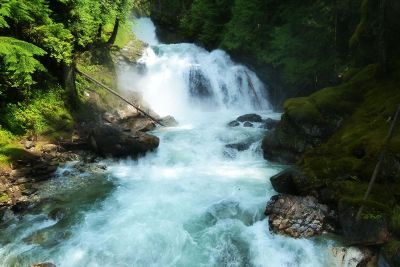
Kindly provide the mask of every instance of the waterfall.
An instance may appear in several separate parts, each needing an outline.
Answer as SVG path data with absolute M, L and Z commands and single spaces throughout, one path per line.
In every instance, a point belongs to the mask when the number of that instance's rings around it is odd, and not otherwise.
M 72 171 L 75 161 L 58 171 L 60 176 L 44 185 L 42 190 L 51 192 L 51 198 L 56 200 L 35 213 L 24 216 L 22 220 L 4 229 L 0 238 L 0 266 L 29 266 L 33 262 L 53 261 L 58 267 L 75 267 L 172 266 L 183 267 L 228 266 L 313 267 L 336 266 L 329 255 L 333 242 L 328 239 L 294 239 L 273 234 L 269 231 L 267 219 L 263 215 L 266 203 L 275 193 L 269 181 L 270 177 L 284 168 L 265 161 L 260 150 L 260 144 L 265 131 L 256 124 L 252 127 L 227 127 L 228 122 L 247 112 L 256 112 L 267 118 L 279 118 L 280 114 L 273 113 L 269 108 L 266 88 L 253 72 L 244 66 L 234 63 L 223 50 L 207 51 L 193 44 L 159 44 L 154 33 L 154 26 L 149 19 L 140 19 L 134 29 L 138 36 L 150 43 L 135 67 L 121 69 L 119 73 L 120 83 L 124 90 L 131 90 L 140 93 L 153 110 L 162 115 L 174 115 L 180 123 L 178 127 L 160 128 L 152 133 L 161 138 L 158 150 L 136 161 L 128 159 L 119 161 L 105 160 L 101 163 L 108 166 L 106 174 L 99 175 L 92 172 L 78 173 Z M 238 151 L 226 145 L 245 141 L 250 149 Z M 60 209 L 65 213 L 61 219 L 47 217 L 48 210 Z

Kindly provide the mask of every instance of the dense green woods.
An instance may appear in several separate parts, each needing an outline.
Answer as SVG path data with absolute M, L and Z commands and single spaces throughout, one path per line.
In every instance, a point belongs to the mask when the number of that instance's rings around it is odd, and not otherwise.
M 75 85 L 75 75 L 73 69 L 82 54 L 88 51 L 105 51 L 125 38 L 117 38 L 117 33 L 127 31 L 128 17 L 132 9 L 133 0 L 14 0 L 0 0 L 0 164 L 19 152 L 17 143 L 14 136 L 25 135 L 49 134 L 71 130 L 74 123 L 72 114 L 78 110 L 77 101 L 78 91 Z
M 152 1 L 152 15 L 158 23 L 167 27 L 178 29 L 188 40 L 197 42 L 209 48 L 222 47 L 255 67 L 260 72 L 269 65 L 268 71 L 275 70 L 287 96 L 304 95 L 328 85 L 338 83 L 345 72 L 352 67 L 361 67 L 370 63 L 386 61 L 390 66 L 399 53 L 398 47 L 400 23 L 397 15 L 400 11 L 400 4 L 395 0 L 381 1 L 339 0 L 333 1 L 321 0 L 317 1 L 271 0 L 264 1 L 258 0 L 171 0 L 167 1 Z M 381 2 L 385 5 L 380 7 Z

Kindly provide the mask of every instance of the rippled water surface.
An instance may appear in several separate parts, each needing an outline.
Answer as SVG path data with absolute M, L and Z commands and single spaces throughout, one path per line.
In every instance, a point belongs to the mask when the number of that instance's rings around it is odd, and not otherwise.
M 120 83 L 125 90 L 139 90 L 148 104 L 161 115 L 173 115 L 181 122 L 178 127 L 159 129 L 153 133 L 161 139 L 159 149 L 138 161 L 124 160 L 118 162 L 106 160 L 100 164 L 108 166 L 106 173 L 96 169 L 83 172 L 72 171 L 77 162 L 72 162 L 60 170 L 58 177 L 44 185 L 42 192 L 50 200 L 1 231 L 0 266 L 26 266 L 35 262 L 51 261 L 61 267 L 100 266 L 272 266 L 333 266 L 329 254 L 330 241 L 318 240 L 292 239 L 271 234 L 263 212 L 267 201 L 274 193 L 268 178 L 281 170 L 282 166 L 270 164 L 263 159 L 260 147 L 261 139 L 265 131 L 256 124 L 251 128 L 242 127 L 230 128 L 226 126 L 228 122 L 245 113 L 256 112 L 266 117 L 279 118 L 279 114 L 270 111 L 265 87 L 253 72 L 242 66 L 233 63 L 224 51 L 208 52 L 192 44 L 158 45 L 150 19 L 142 19 L 135 27 L 135 31 L 142 31 L 141 36 L 153 46 L 147 48 L 137 67 L 121 70 Z M 239 152 L 224 145 L 241 142 L 252 144 L 248 150 Z M 49 211 L 56 215 L 58 210 L 64 217 L 48 216 Z

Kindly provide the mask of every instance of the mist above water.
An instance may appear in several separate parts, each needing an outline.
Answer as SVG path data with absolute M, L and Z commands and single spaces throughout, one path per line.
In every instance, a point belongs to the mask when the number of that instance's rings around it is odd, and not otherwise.
M 44 211 L 26 217 L 20 222 L 6 229 L 5 236 L 1 239 L 0 266 L 26 266 L 34 262 L 51 261 L 61 267 L 168 266 L 299 266 L 303 267 L 334 266 L 329 255 L 330 241 L 322 240 L 293 239 L 271 234 L 268 229 L 268 224 L 263 214 L 266 203 L 274 193 L 268 179 L 283 167 L 269 163 L 262 158 L 260 143 L 265 131 L 257 124 L 252 128 L 239 127 L 233 128 L 226 127 L 228 122 L 245 113 L 255 112 L 267 117 L 280 118 L 269 109 L 266 88 L 252 71 L 241 65 L 235 64 L 223 50 L 209 52 L 193 44 L 159 44 L 155 36 L 154 26 L 149 19 L 139 19 L 134 29 L 135 34 L 152 45 L 146 49 L 137 66 L 122 70 L 119 74 L 120 82 L 124 89 L 139 92 L 152 109 L 161 115 L 174 115 L 180 122 L 179 127 L 161 128 L 153 133 L 160 138 L 160 149 L 136 161 L 127 159 L 119 162 L 103 161 L 109 167 L 105 176 L 95 176 L 89 172 L 77 175 L 60 172 L 60 176 L 49 184 L 63 201 L 56 207 L 67 210 L 66 217 L 60 221 L 48 219 Z M 250 144 L 249 150 L 240 152 L 225 146 L 237 142 L 246 142 Z M 26 242 L 27 238 L 40 231 L 46 242 Z

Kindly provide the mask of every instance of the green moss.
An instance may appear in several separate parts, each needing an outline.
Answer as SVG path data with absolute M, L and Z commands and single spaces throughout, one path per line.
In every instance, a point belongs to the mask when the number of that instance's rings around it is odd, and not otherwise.
M 309 123 L 314 124 L 322 122 L 322 117 L 315 105 L 310 99 L 305 97 L 297 98 L 288 99 L 284 104 L 285 113 L 295 122 L 300 124 L 305 123 Z
M 9 201 L 10 199 L 10 197 L 6 194 L 1 194 L 0 197 L 0 203 L 5 203 Z
M 61 131 L 70 130 L 73 125 L 73 119 L 68 109 L 65 104 L 65 91 L 58 87 L 53 87 L 46 90 L 37 91 L 33 94 L 30 99 L 23 103 L 11 104 L 11 103 L 7 105 L 4 111 L 5 115 L 2 119 L 4 124 L 12 133 L 20 135 L 27 134 L 39 134 L 39 135 Z

